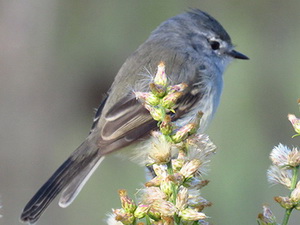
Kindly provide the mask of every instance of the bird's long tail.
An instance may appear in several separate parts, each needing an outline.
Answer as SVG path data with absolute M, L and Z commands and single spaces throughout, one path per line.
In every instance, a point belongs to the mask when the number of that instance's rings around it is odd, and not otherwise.
M 62 207 L 66 207 L 73 201 L 80 191 L 88 179 L 98 166 L 101 162 L 103 160 L 103 156 L 99 155 L 98 151 L 98 147 L 89 140 L 84 141 L 72 154 L 54 173 L 49 179 L 38 191 L 27 204 L 24 209 L 21 215 L 21 221 L 30 223 L 31 224 L 35 223 L 53 200 L 63 189 L 63 192 L 59 204 Z

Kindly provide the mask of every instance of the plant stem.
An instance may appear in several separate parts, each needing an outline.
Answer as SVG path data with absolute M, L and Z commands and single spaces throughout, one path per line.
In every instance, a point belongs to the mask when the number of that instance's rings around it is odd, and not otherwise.
M 297 167 L 294 167 L 292 171 L 293 171 L 291 183 L 291 189 L 290 187 L 291 192 L 294 190 L 297 184 L 298 178 L 298 172 L 299 166 L 295 166 Z
M 289 209 L 286 209 L 283 221 L 281 225 L 287 225 L 288 223 L 289 218 L 293 209 L 293 208 Z
M 177 192 L 177 188 L 175 184 L 173 182 L 172 185 L 172 197 L 171 201 L 174 205 L 176 204 Z M 172 162 L 171 161 L 167 163 L 167 168 L 168 174 L 173 175 L 174 173 L 172 165 Z M 175 224 L 179 225 L 180 223 L 180 216 L 179 218 L 177 214 L 174 214 L 174 220 Z
M 176 204 L 177 193 L 177 189 L 175 184 L 172 181 L 172 187 L 171 185 L 172 191 L 172 197 L 171 202 L 174 204 Z M 167 163 L 167 168 L 168 174 L 173 175 L 174 173 L 172 166 L 172 162 L 171 161 Z
M 298 176 L 298 172 L 299 166 L 295 167 L 293 167 L 292 172 L 293 172 L 292 176 L 290 192 L 290 197 L 293 190 L 294 190 L 297 184 Z M 286 209 L 282 224 L 280 225 L 287 225 L 291 214 L 293 209 L 294 208 L 289 208 L 291 209 Z
M 167 164 L 167 170 L 168 174 L 173 175 L 174 173 L 172 165 L 172 163 L 170 160 Z
M 146 218 L 146 223 L 147 225 L 151 225 L 151 223 L 150 219 L 148 215 L 146 215 L 145 220 Z

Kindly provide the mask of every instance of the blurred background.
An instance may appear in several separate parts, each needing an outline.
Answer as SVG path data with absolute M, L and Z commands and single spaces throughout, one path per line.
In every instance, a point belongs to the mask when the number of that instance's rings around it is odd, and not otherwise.
M 199 8 L 210 13 L 226 28 L 238 50 L 250 57 L 250 61 L 234 61 L 226 72 L 224 90 L 221 103 L 215 118 L 207 133 L 218 147 L 218 152 L 213 158 L 208 178 L 212 181 L 203 191 L 204 197 L 213 202 L 213 206 L 205 211 L 213 224 L 256 224 L 256 218 L 261 209 L 262 204 L 269 203 L 281 223 L 283 210 L 272 201 L 274 196 L 287 194 L 286 190 L 277 186 L 270 187 L 266 179 L 266 171 L 270 165 L 269 154 L 273 147 L 280 142 L 290 146 L 299 145 L 299 138 L 290 139 L 294 133 L 287 119 L 287 113 L 299 114 L 297 100 L 300 96 L 300 34 L 299 19 L 300 1 L 296 0 L 285 1 L 277 0 L 254 1 L 236 0 L 184 0 L 147 1 L 143 0 L 103 0 L 73 1 L 69 0 L 9 1 L 0 1 L 0 140 L 1 146 L 0 169 L 0 193 L 2 206 L 0 224 L 11 225 L 19 224 L 20 212 L 29 199 L 54 171 L 85 138 L 91 125 L 94 112 L 123 62 L 148 36 L 150 32 L 163 21 L 192 7 Z M 143 169 L 130 162 L 123 161 L 116 157 L 107 157 L 85 187 L 74 203 L 66 209 L 59 208 L 56 200 L 41 218 L 40 223 L 45 225 L 56 224 L 76 225 L 83 224 L 103 224 L 107 213 L 120 206 L 117 190 L 125 187 L 133 197 L 144 180 Z M 292 216 L 291 224 L 299 224 L 299 212 L 295 212 Z

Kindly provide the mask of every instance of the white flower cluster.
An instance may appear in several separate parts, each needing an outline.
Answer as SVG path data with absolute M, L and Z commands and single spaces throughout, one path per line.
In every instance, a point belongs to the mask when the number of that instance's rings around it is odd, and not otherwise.
M 140 195 L 138 204 L 129 198 L 125 190 L 119 191 L 122 208 L 113 210 L 114 217 L 110 217 L 109 224 L 139 224 L 168 225 L 175 224 L 179 225 L 200 224 L 207 225 L 206 215 L 201 211 L 212 204 L 201 196 L 200 189 L 209 183 L 201 177 L 205 172 L 211 156 L 216 152 L 216 146 L 212 143 L 207 135 L 197 133 L 202 115 L 202 111 L 198 113 L 193 120 L 189 123 L 178 128 L 172 121 L 172 114 L 176 113 L 174 108 L 183 91 L 187 86 L 183 84 L 168 86 L 168 82 L 163 62 L 158 67 L 157 73 L 153 83 L 150 84 L 150 92 L 135 92 L 136 96 L 142 103 L 152 116 L 154 120 L 158 121 L 159 130 L 152 133 L 151 142 L 146 163 L 147 166 L 152 168 L 154 177 L 146 183 L 144 188 L 139 191 Z

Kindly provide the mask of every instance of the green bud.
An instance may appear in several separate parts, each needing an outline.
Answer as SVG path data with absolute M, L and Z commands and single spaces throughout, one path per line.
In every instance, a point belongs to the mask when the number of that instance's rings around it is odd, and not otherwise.
M 157 97 L 161 98 L 162 97 L 166 94 L 166 88 L 164 86 L 158 85 L 154 83 L 150 83 L 149 87 L 150 87 L 151 92 Z
M 160 108 L 146 104 L 145 107 L 150 113 L 153 119 L 157 121 L 161 121 L 165 115 L 165 114 Z
M 119 194 L 122 206 L 122 207 L 125 211 L 130 213 L 134 212 L 136 208 L 136 204 L 133 201 L 133 200 L 128 197 L 127 192 L 125 189 L 121 189 L 120 191 L 119 189 Z
M 170 115 L 166 115 L 164 119 L 160 124 L 160 130 L 162 134 L 167 135 L 171 134 L 173 130 L 173 126 L 171 122 L 171 117 Z
M 134 214 L 135 217 L 140 219 L 141 218 L 145 217 L 150 207 L 148 206 L 150 205 L 141 204 L 139 205 L 138 206 L 135 211 Z
M 300 181 L 298 181 L 298 182 L 295 189 L 291 192 L 291 201 L 297 204 L 298 203 L 300 202 Z
M 186 83 L 182 83 L 180 84 L 179 84 L 168 87 L 167 91 L 168 93 L 181 92 L 185 90 L 188 86 Z
M 152 93 L 148 92 L 135 92 L 135 94 L 136 98 L 144 102 L 149 105 L 154 106 L 158 105 L 160 103 L 160 99 Z
M 146 100 L 146 104 L 148 104 L 154 106 L 158 105 L 160 103 L 160 99 L 152 93 L 149 93 L 148 99 L 147 97 Z
M 290 198 L 288 197 L 276 196 L 278 197 L 274 197 L 274 200 L 279 203 L 282 207 L 286 209 L 290 209 L 294 207 L 294 204 Z
M 172 187 L 174 183 L 170 180 L 170 179 L 166 178 L 162 180 L 160 186 L 161 189 L 166 195 L 171 196 L 172 192 L 173 194 L 173 189 Z
M 116 216 L 115 215 L 115 220 L 122 222 L 125 225 L 129 225 L 133 224 L 133 223 L 135 220 L 135 218 L 133 214 L 131 213 L 126 212 L 124 209 L 116 209 L 115 208 L 114 213 Z
M 168 109 L 172 109 L 174 105 L 175 105 L 177 101 L 183 94 L 182 92 L 173 92 L 168 94 L 162 99 L 161 103 L 164 108 Z
M 172 134 L 172 140 L 176 143 L 182 142 L 184 140 L 190 135 L 196 132 L 197 131 L 197 127 L 198 125 L 191 123 L 189 123 L 182 127 L 178 130 L 177 131 L 173 136 Z
M 182 167 L 184 164 L 185 160 L 183 159 L 172 159 L 172 165 L 174 172 L 178 172 Z
M 160 220 L 161 219 L 161 215 L 159 211 L 158 210 L 151 207 L 148 212 L 148 216 L 152 219 L 156 221 Z

